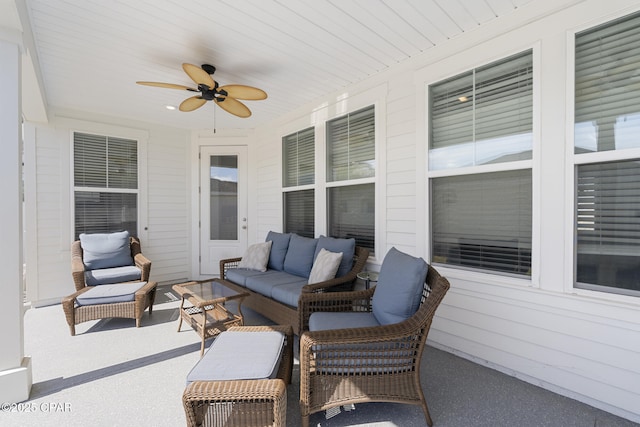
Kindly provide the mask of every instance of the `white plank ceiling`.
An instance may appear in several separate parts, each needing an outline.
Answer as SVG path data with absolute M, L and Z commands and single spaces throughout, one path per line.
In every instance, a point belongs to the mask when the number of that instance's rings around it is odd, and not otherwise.
M 253 128 L 328 94 L 374 75 L 461 34 L 509 13 L 531 0 L 92 0 L 26 0 L 35 41 L 47 102 L 50 106 L 135 119 L 189 129 L 204 129 L 212 127 L 215 109 L 216 128 Z M 196 64 L 210 63 L 217 67 L 214 77 L 221 85 L 235 83 L 259 87 L 269 94 L 268 100 L 245 102 L 254 114 L 248 119 L 236 118 L 209 103 L 194 112 L 167 111 L 165 105 L 179 105 L 191 92 L 135 85 L 138 80 L 156 81 L 195 86 L 180 66 L 184 62 Z

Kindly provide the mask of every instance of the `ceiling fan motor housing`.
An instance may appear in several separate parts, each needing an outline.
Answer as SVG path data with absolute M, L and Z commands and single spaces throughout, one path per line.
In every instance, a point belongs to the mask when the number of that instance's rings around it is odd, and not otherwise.
M 211 75 L 212 75 L 215 73 L 216 69 L 216 67 L 212 65 L 208 64 L 202 64 L 201 67 L 204 71 Z

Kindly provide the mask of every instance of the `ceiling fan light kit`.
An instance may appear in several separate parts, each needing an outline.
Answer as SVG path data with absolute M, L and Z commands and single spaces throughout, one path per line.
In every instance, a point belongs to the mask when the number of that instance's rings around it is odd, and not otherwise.
M 193 111 L 201 107 L 208 101 L 213 101 L 224 110 L 231 114 L 244 118 L 251 116 L 251 110 L 239 100 L 262 100 L 267 98 L 267 94 L 263 90 L 249 86 L 236 84 L 221 86 L 211 77 L 215 72 L 216 68 L 209 64 L 204 64 L 200 67 L 183 62 L 182 67 L 186 74 L 197 84 L 197 88 L 176 84 L 156 82 L 138 81 L 138 84 L 172 89 L 185 90 L 193 92 L 200 92 L 200 94 L 188 98 L 181 103 L 179 107 L 180 111 Z

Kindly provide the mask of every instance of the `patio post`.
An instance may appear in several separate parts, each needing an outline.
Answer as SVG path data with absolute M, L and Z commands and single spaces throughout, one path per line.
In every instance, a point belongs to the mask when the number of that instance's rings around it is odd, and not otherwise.
M 23 274 L 22 172 L 21 101 L 21 49 L 18 43 L 0 39 L 0 117 L 0 225 L 2 227 L 0 251 L 0 334 L 2 349 L 0 353 L 0 404 L 15 403 L 28 399 L 32 382 L 30 357 L 24 357 L 24 303 Z

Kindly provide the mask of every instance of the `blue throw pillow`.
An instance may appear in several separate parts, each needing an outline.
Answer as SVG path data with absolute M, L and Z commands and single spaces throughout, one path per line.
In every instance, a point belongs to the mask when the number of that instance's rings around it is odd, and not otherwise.
M 131 255 L 130 242 L 130 236 L 128 231 L 112 233 L 80 234 L 79 238 L 83 252 L 83 262 L 87 270 L 92 270 L 133 265 L 133 259 Z
M 270 231 L 264 241 L 272 241 L 272 245 L 267 267 L 270 269 L 274 269 L 280 271 L 284 270 L 284 263 L 291 236 L 291 233 L 281 233 Z
M 412 316 L 418 310 L 428 269 L 427 263 L 421 258 L 414 257 L 400 251 L 395 248 L 391 248 L 383 260 L 372 300 L 372 311 L 379 323 L 384 325 L 402 322 Z
M 314 239 L 300 236 L 296 234 L 292 234 L 290 240 L 288 250 L 284 262 L 284 271 L 288 273 L 303 277 L 308 278 L 313 265 L 315 251 L 318 239 Z
M 336 253 L 340 252 L 343 254 L 341 262 L 336 273 L 335 277 L 340 277 L 346 275 L 351 269 L 353 265 L 353 259 L 355 251 L 355 239 L 351 238 L 337 238 L 322 236 L 320 236 L 315 250 L 314 259 L 317 257 L 321 249 L 324 249 Z

